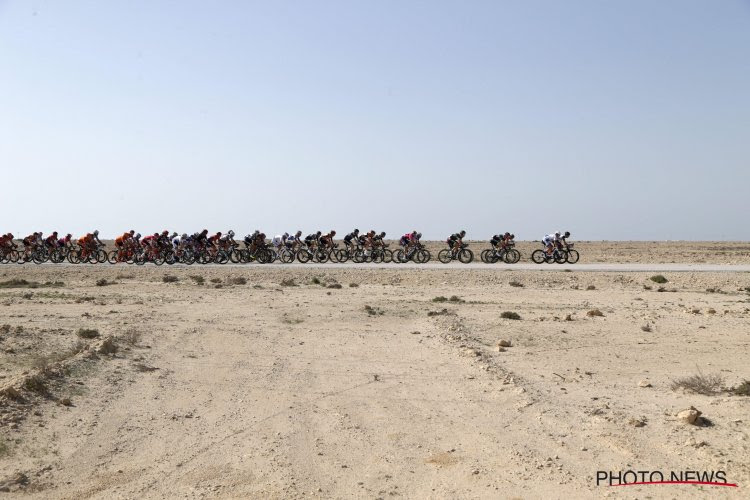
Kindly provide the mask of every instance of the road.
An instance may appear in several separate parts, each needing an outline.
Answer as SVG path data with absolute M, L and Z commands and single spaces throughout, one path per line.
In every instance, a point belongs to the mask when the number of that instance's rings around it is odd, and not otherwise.
M 510 270 L 523 271 L 557 271 L 566 270 L 584 272 L 750 272 L 750 264 L 701 264 L 679 263 L 632 263 L 544 264 L 525 263 L 511 264 L 488 264 L 477 262 L 466 264 L 455 263 L 443 264 L 437 261 L 432 261 L 425 264 L 418 264 L 411 262 L 402 264 L 386 263 L 375 264 L 371 263 L 310 263 L 302 264 L 297 262 L 290 264 L 275 263 L 270 265 L 248 264 L 194 264 L 189 266 L 182 264 L 160 266 L 166 270 L 172 267 L 185 268 L 223 267 L 230 268 L 277 269 L 281 267 L 296 269 L 300 268 L 335 269 L 339 268 L 360 269 L 414 269 L 437 270 L 487 270 L 506 271 Z M 66 263 L 56 264 L 46 263 L 41 266 L 90 266 L 87 264 L 72 264 Z M 153 264 L 147 264 L 146 267 L 153 268 Z M 109 264 L 102 264 L 104 268 Z

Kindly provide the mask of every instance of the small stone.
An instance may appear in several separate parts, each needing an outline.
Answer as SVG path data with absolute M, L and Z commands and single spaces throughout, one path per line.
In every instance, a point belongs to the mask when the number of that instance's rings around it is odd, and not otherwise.
M 638 386 L 642 388 L 647 388 L 652 387 L 652 384 L 647 380 L 641 380 L 638 382 Z
M 496 347 L 496 351 L 499 352 L 506 352 L 506 349 L 503 347 L 499 345 L 497 346 Z
M 689 408 L 681 411 L 676 415 L 679 419 L 689 424 L 695 425 L 698 419 L 702 413 L 694 407 L 692 406 Z
M 512 342 L 508 340 L 499 340 L 496 344 L 500 347 L 512 347 Z

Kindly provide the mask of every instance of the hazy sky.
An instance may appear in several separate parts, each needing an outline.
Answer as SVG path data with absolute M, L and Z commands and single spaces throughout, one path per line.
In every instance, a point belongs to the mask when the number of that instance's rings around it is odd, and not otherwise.
M 381 229 L 394 236 L 415 228 L 431 239 L 465 228 L 472 240 L 510 229 L 521 239 L 536 239 L 555 229 L 570 230 L 575 239 L 750 239 L 750 2 L 741 0 L 541 1 L 182 1 L 0 1 L 0 230 L 22 235 L 37 230 L 82 232 L 96 228 L 108 236 L 132 227 L 144 233 L 160 229 L 263 231 Z

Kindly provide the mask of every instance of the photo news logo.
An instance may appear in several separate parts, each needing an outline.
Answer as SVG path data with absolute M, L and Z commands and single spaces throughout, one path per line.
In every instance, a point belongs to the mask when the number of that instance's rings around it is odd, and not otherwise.
M 737 483 L 729 483 L 726 478 L 726 472 L 722 470 L 714 471 L 697 471 L 693 470 L 677 471 L 637 471 L 633 470 L 621 471 L 603 471 L 599 470 L 596 474 L 596 486 L 624 486 L 647 485 L 662 485 L 679 484 L 738 487 Z

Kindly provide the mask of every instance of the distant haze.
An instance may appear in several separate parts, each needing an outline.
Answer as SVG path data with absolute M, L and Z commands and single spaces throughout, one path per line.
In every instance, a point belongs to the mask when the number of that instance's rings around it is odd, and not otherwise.
M 144 233 L 165 229 L 184 231 L 234 229 L 240 236 L 259 228 L 269 234 L 297 230 L 385 230 L 393 237 L 415 228 L 433 240 L 464 228 L 474 240 L 505 230 L 529 241 L 557 229 L 572 231 L 574 239 L 750 240 L 750 4 L 746 1 L 449 1 L 179 1 L 0 1 L 0 232 L 12 231 L 18 236 L 37 230 L 82 233 L 96 228 L 109 237 L 132 227 Z

